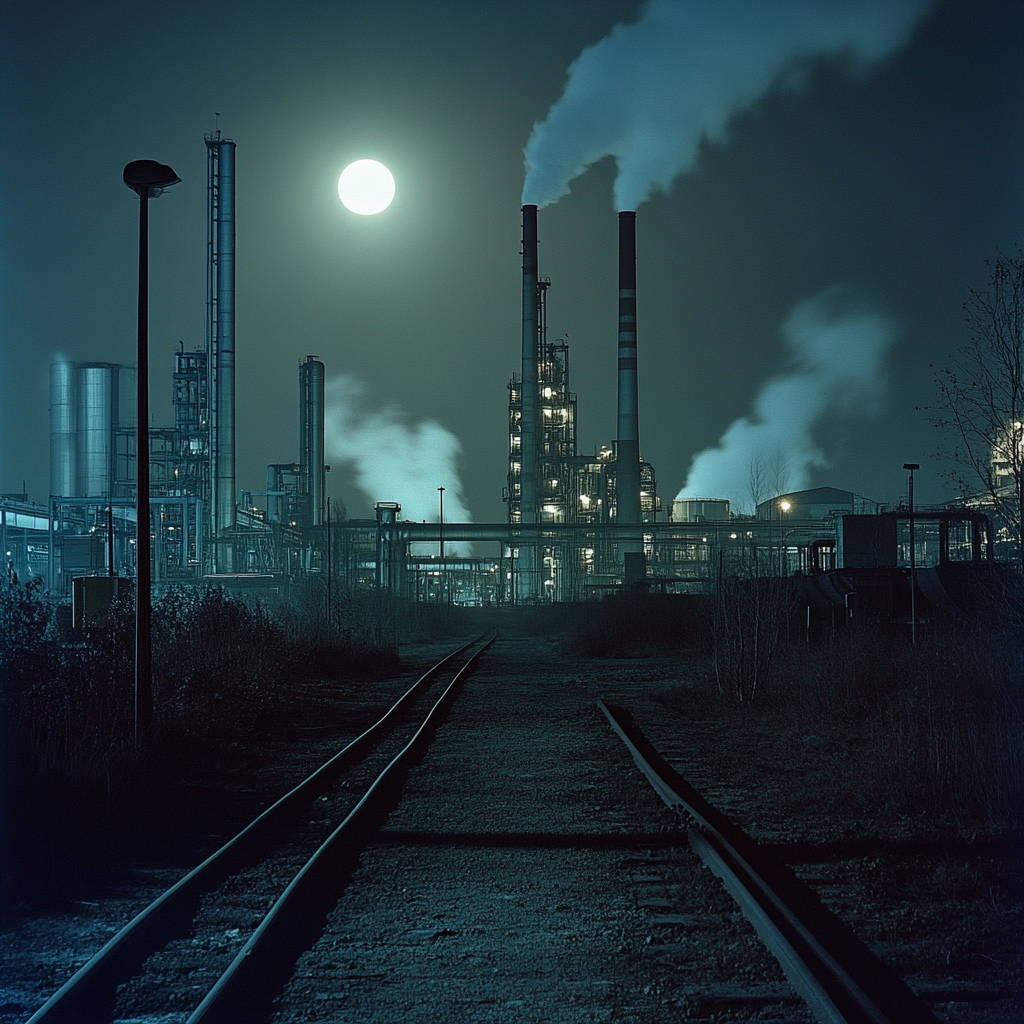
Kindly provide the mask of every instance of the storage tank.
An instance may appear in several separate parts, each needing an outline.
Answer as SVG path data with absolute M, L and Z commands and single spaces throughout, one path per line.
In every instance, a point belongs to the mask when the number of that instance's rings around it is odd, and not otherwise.
M 51 363 L 50 372 L 50 495 L 70 497 L 76 495 L 74 388 L 74 366 L 66 360 Z
M 690 498 L 684 499 L 676 498 L 672 504 L 672 522 L 696 523 L 705 522 L 723 522 L 728 520 L 730 516 L 730 503 L 728 499 Z
M 111 364 L 89 363 L 75 366 L 74 396 L 76 427 L 75 467 L 76 471 L 75 497 L 104 497 L 110 495 L 112 450 L 112 426 L 114 422 L 115 367 Z

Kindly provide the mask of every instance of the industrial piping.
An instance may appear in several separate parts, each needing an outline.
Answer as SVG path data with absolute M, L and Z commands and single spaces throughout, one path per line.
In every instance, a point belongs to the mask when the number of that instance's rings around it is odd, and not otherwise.
M 620 524 L 637 524 L 641 522 L 637 354 L 636 287 L 636 211 L 623 211 L 618 214 L 619 234 L 618 349 L 618 395 L 616 465 L 616 521 Z
M 522 244 L 523 290 L 522 319 L 522 389 L 520 439 L 521 522 L 532 523 L 538 520 L 537 509 L 538 386 L 538 257 L 537 206 L 532 204 L 522 206 Z

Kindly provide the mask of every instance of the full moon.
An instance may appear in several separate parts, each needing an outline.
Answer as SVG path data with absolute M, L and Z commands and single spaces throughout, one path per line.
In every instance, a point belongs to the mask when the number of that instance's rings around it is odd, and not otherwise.
M 365 216 L 380 213 L 390 205 L 395 195 L 395 182 L 390 170 L 383 164 L 373 159 L 363 159 L 354 162 L 346 167 L 341 174 L 338 183 L 338 191 L 340 199 L 347 209 L 357 214 Z

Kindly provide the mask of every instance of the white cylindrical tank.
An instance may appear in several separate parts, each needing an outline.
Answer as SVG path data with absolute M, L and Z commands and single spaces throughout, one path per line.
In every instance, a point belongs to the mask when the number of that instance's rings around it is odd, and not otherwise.
M 70 362 L 61 361 L 50 364 L 50 495 L 69 497 L 75 495 L 76 482 L 75 459 L 74 368 Z
M 710 498 L 675 498 L 672 504 L 672 521 L 690 523 L 727 521 L 730 516 L 730 503 L 728 499 Z
M 80 497 L 109 497 L 111 493 L 112 435 L 115 366 L 111 364 L 86 363 L 75 365 L 74 398 L 76 421 L 76 435 L 75 458 L 76 482 L 74 495 Z

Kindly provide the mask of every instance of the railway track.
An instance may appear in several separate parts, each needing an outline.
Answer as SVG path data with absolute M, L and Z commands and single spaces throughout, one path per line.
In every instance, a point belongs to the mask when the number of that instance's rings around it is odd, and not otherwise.
M 938 1024 L 938 1019 L 887 965 L 880 961 L 783 863 L 759 847 L 757 843 L 708 802 L 659 754 L 624 708 L 598 700 L 598 705 L 630 752 L 636 764 L 666 805 L 684 812 L 695 822 L 687 829 L 691 847 L 723 883 L 780 964 L 792 985 L 822 1024 Z
M 485 1020 L 662 1024 L 679 1020 L 886 1022 L 937 1021 L 931 1011 L 793 876 L 688 785 L 642 735 L 618 702 L 633 705 L 639 691 L 617 676 L 572 675 L 541 646 L 506 639 L 476 672 L 463 698 L 453 701 L 461 682 L 420 681 L 413 702 L 438 708 L 434 720 L 390 734 L 369 760 L 343 768 L 336 757 L 312 777 L 336 787 L 325 801 L 317 783 L 285 824 L 260 825 L 267 835 L 310 831 L 302 843 L 322 850 L 318 859 L 288 847 L 270 863 L 249 852 L 251 866 L 214 886 L 217 897 L 191 895 L 164 931 L 136 917 L 151 950 L 120 954 L 122 965 L 86 964 L 87 987 L 70 996 L 63 988 L 31 1021 L 294 1024 L 306 1020 L 379 1024 Z M 621 739 L 652 785 L 642 785 L 625 760 Z M 750 927 L 701 860 L 720 876 L 755 928 Z M 262 846 L 247 830 L 225 847 Z M 381 772 L 402 747 L 413 749 L 405 763 Z M 475 660 L 488 645 L 477 640 L 461 657 Z M 442 718 L 444 733 L 423 754 Z M 681 830 L 680 809 L 695 823 Z M 377 806 L 366 789 L 387 795 Z
M 269 1004 L 295 959 L 315 937 L 329 908 L 357 864 L 360 851 L 396 803 L 410 766 L 422 757 L 469 674 L 495 639 L 470 641 L 434 665 L 375 723 L 168 890 L 124 927 L 29 1019 L 29 1024 L 86 1024 L 111 1021 L 117 1014 L 118 988 L 145 985 L 143 965 L 169 943 L 187 941 L 203 927 L 202 917 L 223 920 L 223 911 L 200 906 L 204 898 L 216 893 L 231 899 L 232 890 L 248 894 L 242 909 L 254 926 L 244 945 L 204 997 L 192 971 L 177 991 L 168 991 L 163 979 L 156 997 L 165 1009 L 200 995 L 189 1021 L 252 1021 L 269 1016 Z M 428 698 L 431 705 L 410 738 L 402 724 Z M 262 914 L 269 882 L 279 893 L 268 911 Z M 353 800 L 353 793 L 368 774 L 376 776 L 360 798 Z M 340 807 L 346 810 L 339 825 L 325 814 Z M 243 928 L 224 929 L 227 938 L 238 940 Z M 439 684 L 457 663 L 458 669 L 444 688 Z M 386 764 L 380 772 L 380 757 L 368 758 L 374 748 Z M 273 884 L 286 876 L 292 879 L 283 887 Z M 254 886 L 253 873 L 265 876 Z M 227 911 L 237 918 L 238 906 Z

